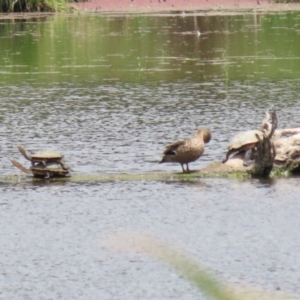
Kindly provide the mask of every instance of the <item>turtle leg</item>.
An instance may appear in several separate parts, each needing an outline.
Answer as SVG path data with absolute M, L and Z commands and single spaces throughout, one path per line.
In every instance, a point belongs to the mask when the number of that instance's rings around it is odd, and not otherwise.
M 46 172 L 44 178 L 45 179 L 49 179 L 50 177 L 50 173 L 48 172 Z
M 60 160 L 58 163 L 59 163 L 64 170 L 69 170 L 69 168 L 64 162 Z
M 245 151 L 243 162 L 243 165 L 246 167 L 250 166 L 253 162 L 253 152 L 252 154 L 253 150 L 252 149 L 248 149 L 250 150 Z
M 47 166 L 46 161 L 44 160 L 42 160 L 41 163 L 46 169 Z
M 222 163 L 225 163 L 229 158 L 229 156 L 235 151 L 229 150 L 226 154 L 225 158 L 222 160 Z

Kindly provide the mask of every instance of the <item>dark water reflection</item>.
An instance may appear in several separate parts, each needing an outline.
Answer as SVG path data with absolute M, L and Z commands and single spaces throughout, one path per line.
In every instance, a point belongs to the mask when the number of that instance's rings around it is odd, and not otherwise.
M 278 109 L 279 127 L 299 127 L 299 13 L 283 14 L 221 16 L 216 17 L 190 16 L 58 16 L 40 21 L 0 23 L 0 99 L 1 175 L 17 173 L 8 159 L 14 157 L 26 163 L 17 151 L 16 145 L 21 144 L 31 150 L 51 147 L 63 151 L 74 172 L 87 173 L 130 173 L 180 171 L 180 165 L 158 165 L 164 146 L 172 141 L 191 136 L 198 126 L 207 126 L 212 130 L 213 140 L 208 144 L 204 157 L 190 166 L 195 170 L 223 157 L 228 140 L 238 131 L 260 127 L 265 109 L 273 105 Z M 299 230 L 298 177 L 264 182 L 211 179 L 197 182 L 114 182 L 81 184 L 67 183 L 17 184 L 1 185 L 0 224 L 2 235 L 0 257 L 0 289 L 5 299 L 168 299 L 199 299 L 199 293 L 161 264 L 140 255 L 111 253 L 103 245 L 103 241 L 109 232 L 116 229 L 126 229 L 148 232 L 186 250 L 206 265 L 222 280 L 243 285 L 243 281 L 299 295 Z

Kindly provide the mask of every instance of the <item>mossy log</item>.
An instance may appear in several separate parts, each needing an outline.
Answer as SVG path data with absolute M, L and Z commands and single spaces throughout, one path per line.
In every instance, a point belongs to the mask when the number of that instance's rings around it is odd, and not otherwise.
M 41 184 L 54 182 L 61 183 L 75 183 L 98 182 L 139 181 L 160 181 L 164 182 L 177 181 L 196 181 L 205 178 L 217 178 L 240 179 L 251 179 L 251 174 L 245 169 L 236 169 L 226 165 L 221 162 L 214 162 L 199 170 L 194 170 L 189 173 L 175 172 L 155 172 L 132 174 L 133 173 L 99 174 L 77 173 L 73 173 L 71 177 L 67 177 L 44 179 L 36 178 L 29 175 L 17 174 L 8 175 L 0 177 L 0 183 L 5 184 L 28 183 L 41 183 Z M 270 175 L 271 178 L 286 177 L 292 174 L 289 169 L 278 167 L 280 168 L 274 168 Z

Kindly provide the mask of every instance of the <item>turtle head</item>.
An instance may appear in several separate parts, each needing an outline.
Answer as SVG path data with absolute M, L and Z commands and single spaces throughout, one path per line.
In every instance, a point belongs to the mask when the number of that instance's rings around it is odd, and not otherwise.
M 24 157 L 25 158 L 30 161 L 32 160 L 31 156 L 27 154 L 26 150 L 20 145 L 18 145 L 18 149 L 19 151 Z

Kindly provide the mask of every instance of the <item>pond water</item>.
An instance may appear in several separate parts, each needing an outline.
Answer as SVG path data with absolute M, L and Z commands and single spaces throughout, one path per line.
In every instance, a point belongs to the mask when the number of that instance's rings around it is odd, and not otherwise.
M 44 148 L 53 148 L 63 151 L 67 162 L 76 173 L 121 173 L 180 172 L 180 165 L 158 165 L 162 151 L 168 143 L 191 136 L 199 126 L 208 126 L 212 132 L 212 138 L 203 157 L 190 165 L 190 169 L 198 169 L 222 158 L 229 140 L 236 132 L 259 127 L 266 109 L 274 105 L 277 109 L 280 128 L 299 127 L 300 13 L 275 13 L 271 14 L 236 14 L 209 16 L 193 14 L 123 15 L 79 14 L 0 22 L 1 175 L 19 174 L 8 159 L 13 157 L 28 165 L 18 152 L 16 145 L 21 144 L 32 151 Z M 109 232 L 120 229 L 136 230 L 154 235 L 187 252 L 210 269 L 220 281 L 241 286 L 258 286 L 299 296 L 300 240 L 298 232 L 300 227 L 298 178 L 265 180 L 250 180 L 202 179 L 198 181 L 124 181 L 73 183 L 1 183 L 0 226 L 1 230 L 0 273 L 0 299 L 199 299 L 199 292 L 162 264 L 144 255 L 111 252 L 103 244 Z

